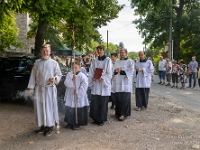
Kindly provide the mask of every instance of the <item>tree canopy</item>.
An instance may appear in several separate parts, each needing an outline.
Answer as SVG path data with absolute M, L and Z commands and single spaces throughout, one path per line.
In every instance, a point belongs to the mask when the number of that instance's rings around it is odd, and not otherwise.
M 14 13 L 10 11 L 6 13 L 2 13 L 0 26 L 0 51 L 3 50 L 5 50 L 11 47 L 12 46 L 18 47 L 21 46 L 21 43 L 17 42 L 18 32 L 19 30 L 17 26 L 16 26 L 14 14 Z
M 131 0 L 131 4 L 135 11 L 135 15 L 139 15 L 139 19 L 134 20 L 133 23 L 135 23 L 142 37 L 145 38 L 144 43 L 149 45 L 149 49 L 153 50 L 164 49 L 164 46 L 168 43 L 169 31 L 169 20 L 172 19 L 173 23 L 172 33 L 173 37 L 173 42 L 174 58 L 177 59 L 184 58 L 193 55 L 198 55 L 200 58 L 200 54 L 199 48 L 200 46 L 198 41 L 200 40 L 199 34 L 200 26 L 199 27 L 200 21 L 199 17 L 200 15 L 200 0 L 173 0 L 173 4 L 171 5 L 169 0 L 150 0 L 146 1 L 140 0 Z
M 29 13 L 29 14 L 33 21 L 33 23 L 31 26 L 32 30 L 29 32 L 29 36 L 36 35 L 35 40 L 35 55 L 39 55 L 39 50 L 41 46 L 44 42 L 44 40 L 49 41 L 47 40 L 56 39 L 64 43 L 69 47 L 71 47 L 72 28 L 72 24 L 74 24 L 75 30 L 76 48 L 81 51 L 84 45 L 90 45 L 92 39 L 100 41 L 100 35 L 96 29 L 105 25 L 110 21 L 118 16 L 119 11 L 124 7 L 118 4 L 117 0 L 94 0 L 96 1 L 90 0 L 74 0 L 70 1 L 66 0 L 58 0 L 60 1 L 54 0 L 51 1 L 47 0 L 39 0 L 41 1 L 33 0 L 29 0 L 25 1 L 19 0 L 11 0 L 7 1 L 4 1 L 0 2 L 4 9 L 1 9 L 0 13 L 5 12 L 7 13 L 9 9 L 16 12 L 25 13 Z
M 128 58 L 133 59 L 131 60 L 139 59 L 138 52 L 134 52 L 132 51 L 128 53 Z

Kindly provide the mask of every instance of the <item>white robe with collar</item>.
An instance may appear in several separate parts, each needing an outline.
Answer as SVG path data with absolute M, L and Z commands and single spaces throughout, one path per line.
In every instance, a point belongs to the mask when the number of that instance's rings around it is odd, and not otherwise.
M 95 58 L 91 63 L 89 71 L 88 79 L 89 83 L 89 87 L 91 88 L 91 94 L 93 95 L 110 96 L 111 94 L 111 86 L 112 70 L 112 62 L 110 58 L 107 57 L 103 60 L 98 60 L 98 58 Z M 94 77 L 95 68 L 103 68 L 103 71 L 102 75 L 103 81 L 95 80 L 97 81 L 92 81 L 93 75 Z
M 65 98 L 64 97 L 65 105 L 65 106 L 72 107 L 70 108 L 75 108 L 75 102 L 74 95 L 76 99 L 77 97 L 77 107 L 80 108 L 84 107 L 89 105 L 87 96 L 88 80 L 85 74 L 81 72 L 79 72 L 76 76 L 76 82 L 73 82 L 72 80 L 73 76 L 73 72 L 69 72 L 67 75 L 65 80 L 64 83 L 66 87 Z M 76 85 L 76 96 L 74 93 L 75 86 L 73 85 Z
M 136 82 L 136 88 L 150 88 L 151 86 L 151 80 L 152 74 L 154 71 L 154 67 L 151 61 L 149 60 L 145 61 L 147 62 L 143 62 L 137 61 L 136 64 L 136 69 L 135 67 L 136 71 L 138 68 L 142 68 L 143 70 L 143 72 L 138 72 Z
M 57 89 L 55 85 L 56 84 L 58 84 L 62 76 L 60 68 L 57 62 L 50 58 L 46 60 L 42 59 L 41 59 L 36 62 L 33 67 L 28 85 L 28 88 L 34 89 L 34 110 L 36 122 L 39 127 L 43 125 L 49 127 L 54 126 L 56 121 L 59 124 L 58 108 L 57 103 Z M 56 80 L 54 85 L 52 86 L 48 86 L 49 80 L 49 79 L 56 76 Z
M 115 74 L 112 81 L 112 91 L 113 93 L 118 92 L 132 92 L 132 78 L 134 71 L 134 62 L 132 60 L 128 59 L 126 60 L 117 60 L 115 63 L 115 65 L 113 69 L 114 69 L 113 71 L 117 68 L 119 68 L 124 71 L 125 71 L 126 75 L 120 75 L 120 74 L 119 72 L 116 76 Z

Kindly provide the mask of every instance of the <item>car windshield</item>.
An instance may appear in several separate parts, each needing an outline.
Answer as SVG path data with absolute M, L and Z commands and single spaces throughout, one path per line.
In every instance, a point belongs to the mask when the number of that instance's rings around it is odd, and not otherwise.
M 34 62 L 32 61 L 34 60 L 28 59 L 4 59 L 6 60 L 2 61 L 1 65 L 1 69 L 4 70 L 22 70 L 26 69 L 30 66 L 32 66 Z

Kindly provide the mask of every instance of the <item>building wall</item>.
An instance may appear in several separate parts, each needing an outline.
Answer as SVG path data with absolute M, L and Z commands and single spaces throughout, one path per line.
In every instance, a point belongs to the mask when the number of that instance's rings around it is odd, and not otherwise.
M 31 53 L 31 50 L 35 48 L 34 47 L 35 38 L 27 38 L 27 33 L 30 29 L 29 24 L 31 23 L 31 19 L 29 17 L 28 13 L 24 14 L 16 14 L 16 25 L 18 26 L 19 30 L 19 32 L 18 41 L 24 44 L 25 45 L 21 48 L 11 47 L 11 50 L 7 50 L 7 51 L 16 52 L 20 52 Z

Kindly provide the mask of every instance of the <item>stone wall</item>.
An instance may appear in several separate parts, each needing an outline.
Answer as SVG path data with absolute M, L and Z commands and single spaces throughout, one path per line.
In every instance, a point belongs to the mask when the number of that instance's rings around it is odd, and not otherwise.
M 20 42 L 24 44 L 25 45 L 21 48 L 11 47 L 11 49 L 9 50 L 5 50 L 8 52 L 18 52 L 31 53 L 31 51 L 34 47 L 35 38 L 27 38 L 27 33 L 30 29 L 29 24 L 31 23 L 31 19 L 29 17 L 28 13 L 24 14 L 18 14 L 14 15 L 16 16 L 16 25 L 18 26 L 19 30 L 18 42 Z

